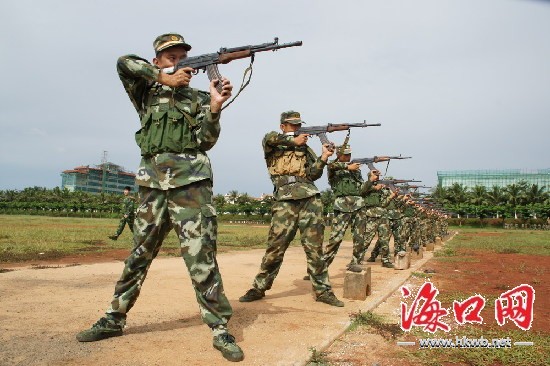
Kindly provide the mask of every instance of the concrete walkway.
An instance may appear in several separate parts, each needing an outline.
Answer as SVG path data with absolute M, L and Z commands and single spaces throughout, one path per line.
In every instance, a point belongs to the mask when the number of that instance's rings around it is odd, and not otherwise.
M 188 274 L 181 258 L 158 258 L 153 263 L 139 299 L 129 315 L 124 336 L 93 343 L 80 343 L 75 340 L 75 333 L 92 325 L 102 314 L 109 302 L 116 282 L 123 267 L 121 262 L 84 265 L 63 268 L 25 269 L 0 274 L 0 358 L 2 365 L 210 365 L 230 364 L 211 345 L 211 332 L 201 321 Z M 372 310 L 401 286 L 411 274 L 432 257 L 433 253 L 425 252 L 423 259 L 413 260 L 411 268 L 407 270 L 384 269 L 379 261 L 368 265 L 372 268 L 372 293 L 364 302 L 343 299 L 343 286 L 346 264 L 351 257 L 351 243 L 344 242 L 330 270 L 330 278 L 336 295 L 345 302 L 345 307 L 339 308 L 316 302 L 312 294 L 310 282 L 302 279 L 306 272 L 305 255 L 301 247 L 292 247 L 287 251 L 283 265 L 273 287 L 262 300 L 251 303 L 239 303 L 238 298 L 245 293 L 258 269 L 264 250 L 236 251 L 217 255 L 226 293 L 234 309 L 234 315 L 230 322 L 230 329 L 245 353 L 245 360 L 239 365 L 304 365 L 310 357 L 310 347 L 320 351 L 334 341 L 349 326 L 349 313 Z

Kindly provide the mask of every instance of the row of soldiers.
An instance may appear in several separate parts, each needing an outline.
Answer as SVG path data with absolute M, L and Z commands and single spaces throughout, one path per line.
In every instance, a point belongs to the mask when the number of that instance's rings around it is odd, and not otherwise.
M 427 207 L 426 203 L 416 203 L 412 194 L 401 194 L 394 184 L 385 184 L 380 179 L 380 172 L 370 163 L 367 181 L 363 180 L 360 169 L 361 164 L 351 160 L 351 148 L 347 144 L 348 138 L 340 148 L 323 144 L 321 156 L 317 156 L 307 144 L 309 135 L 301 133 L 302 118 L 299 112 L 288 111 L 281 114 L 280 125 L 281 132 L 272 131 L 263 138 L 264 155 L 270 177 L 274 186 L 274 201 L 267 249 L 251 288 L 238 300 L 245 303 L 265 298 L 265 292 L 271 288 L 281 266 L 285 252 L 299 229 L 301 234 L 301 242 L 307 257 L 307 276 L 303 278 L 311 280 L 316 300 L 334 306 L 344 306 L 343 302 L 336 298 L 331 288 L 328 272 L 328 268 L 334 260 L 347 228 L 351 227 L 353 239 L 353 256 L 346 269 L 355 272 L 361 272 L 366 253 L 373 238 L 378 234 L 378 239 L 367 262 L 373 262 L 380 254 L 383 267 L 394 268 L 389 247 L 391 235 L 395 238 L 395 254 L 406 251 L 407 246 L 419 248 L 435 236 L 444 234 L 443 217 Z M 335 197 L 331 232 L 328 244 L 323 248 L 324 222 L 322 215 L 323 209 L 319 191 L 313 182 L 321 177 L 325 166 L 328 166 L 328 178 Z M 336 159 L 329 163 L 328 158 L 336 153 Z
M 360 169 L 360 164 L 351 161 L 351 147 L 346 144 L 337 149 L 337 159 L 328 165 L 328 177 L 331 188 L 335 196 L 331 235 L 324 255 L 327 265 L 331 264 L 342 241 L 347 228 L 351 226 L 353 241 L 353 256 L 346 269 L 355 272 L 361 272 L 360 264 L 364 262 L 365 255 L 373 238 L 378 234 L 378 239 L 367 262 L 374 262 L 380 254 L 383 267 L 393 268 L 389 246 L 392 234 L 394 239 L 394 256 L 406 252 L 407 248 L 416 250 L 430 242 L 435 241 L 435 236 L 446 236 L 446 215 L 429 207 L 428 202 L 418 202 L 410 186 L 399 187 L 392 184 L 380 184 L 380 171 L 374 169 L 369 171 L 367 182 L 363 180 Z

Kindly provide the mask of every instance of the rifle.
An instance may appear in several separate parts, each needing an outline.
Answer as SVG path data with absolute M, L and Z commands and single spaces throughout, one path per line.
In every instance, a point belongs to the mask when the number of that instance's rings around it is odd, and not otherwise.
M 352 123 L 332 124 L 330 123 L 324 126 L 317 126 L 301 127 L 292 134 L 296 136 L 303 134 L 314 135 L 319 136 L 320 140 L 323 145 L 328 144 L 329 146 L 329 150 L 333 151 L 335 147 L 334 143 L 328 140 L 326 133 L 330 133 L 336 131 L 348 131 L 352 128 L 357 127 L 382 126 L 380 123 L 374 124 L 367 124 L 365 120 L 363 123 Z
M 194 74 L 198 74 L 199 70 L 206 71 L 210 81 L 217 79 L 221 81 L 223 77 L 219 71 L 218 64 L 226 64 L 234 60 L 250 57 L 251 59 L 250 66 L 246 69 L 241 86 L 237 94 L 226 106 L 227 107 L 240 93 L 249 84 L 252 74 L 252 65 L 254 61 L 255 52 L 274 51 L 284 48 L 302 46 L 302 41 L 298 41 L 289 43 L 281 44 L 278 43 L 278 37 L 275 37 L 273 42 L 265 43 L 257 45 L 249 45 L 230 48 L 222 47 L 218 52 L 183 58 L 173 67 L 162 69 L 163 73 L 173 73 L 182 68 L 186 67 L 190 67 L 194 69 Z M 221 82 L 216 85 L 217 90 L 221 93 L 222 89 Z M 248 72 L 250 72 L 248 79 L 245 84 L 244 80 Z
M 362 164 L 366 164 L 370 170 L 378 170 L 374 167 L 373 163 L 388 161 L 392 159 L 408 159 L 412 157 L 403 157 L 400 155 L 398 156 L 375 156 L 372 158 L 361 158 L 353 159 L 348 163 L 351 164 L 355 163 Z
M 392 179 L 390 180 L 379 180 L 374 182 L 374 183 L 387 185 L 394 192 L 399 192 L 399 188 L 394 184 L 406 183 L 411 182 L 422 182 L 418 180 L 416 180 Z
M 420 195 L 422 193 L 417 193 L 419 188 L 432 188 L 432 187 L 417 185 L 404 184 L 403 186 L 399 186 L 398 188 L 406 190 L 410 193 L 416 193 Z

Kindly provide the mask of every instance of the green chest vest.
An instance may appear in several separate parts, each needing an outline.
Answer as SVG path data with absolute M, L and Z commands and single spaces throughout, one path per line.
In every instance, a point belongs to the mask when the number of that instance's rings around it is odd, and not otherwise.
M 377 207 L 381 206 L 382 198 L 382 192 L 380 191 L 371 191 L 365 198 L 365 206 L 368 207 Z
M 199 90 L 190 88 L 179 88 L 175 89 L 160 85 L 155 85 L 149 91 L 141 118 L 141 128 L 135 135 L 136 142 L 140 148 L 142 156 L 147 157 L 162 153 L 180 153 L 196 151 L 198 146 L 194 131 L 201 126 L 196 119 L 199 112 Z
M 343 169 L 339 170 L 334 170 L 330 169 L 329 172 L 329 182 L 334 193 L 336 197 L 347 196 L 361 196 L 361 188 L 363 181 L 360 171 L 351 171 Z

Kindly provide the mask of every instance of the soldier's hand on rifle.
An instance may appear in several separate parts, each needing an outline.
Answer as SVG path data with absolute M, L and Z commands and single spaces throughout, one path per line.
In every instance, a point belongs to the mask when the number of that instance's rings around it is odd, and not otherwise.
M 294 138 L 294 142 L 296 145 L 297 146 L 302 146 L 306 144 L 307 144 L 308 139 L 309 135 L 307 134 L 300 134 Z
M 329 144 L 323 144 L 322 147 L 322 152 L 321 161 L 322 159 L 325 163 L 328 159 L 328 158 L 334 154 L 334 151 Z
M 360 164 L 358 163 L 351 163 L 347 165 L 347 169 L 351 171 L 356 171 L 360 169 Z
M 162 72 L 160 73 L 157 81 L 162 84 L 172 87 L 179 87 L 183 86 L 187 87 L 189 85 L 192 75 L 193 69 L 189 67 L 184 67 L 172 74 L 166 74 Z
M 231 83 L 228 79 L 223 78 L 222 80 L 215 79 L 210 82 L 210 88 L 211 104 L 210 102 L 211 112 L 216 113 L 221 111 L 221 108 L 224 102 L 228 100 L 231 96 L 233 87 Z M 220 83 L 222 83 L 222 92 L 220 93 L 215 87 Z

